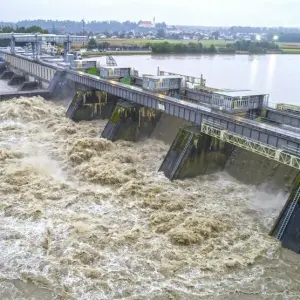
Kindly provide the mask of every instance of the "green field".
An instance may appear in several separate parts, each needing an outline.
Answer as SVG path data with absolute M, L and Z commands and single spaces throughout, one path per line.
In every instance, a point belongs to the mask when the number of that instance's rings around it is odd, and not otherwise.
M 142 47 L 148 44 L 152 44 L 166 42 L 173 43 L 199 43 L 195 40 L 157 40 L 135 39 L 98 39 L 97 42 L 99 44 L 107 43 L 110 45 L 107 47 L 124 47 L 129 46 Z M 283 54 L 300 54 L 300 43 L 285 43 L 277 42 Z M 214 40 L 200 40 L 202 45 L 208 47 L 213 44 L 217 48 L 225 47 L 227 43 L 228 44 L 233 43 L 236 41 Z M 120 51 L 119 53 L 115 52 L 106 52 L 105 54 L 100 52 L 88 53 L 84 54 L 89 56 L 98 55 L 108 55 L 106 54 L 119 55 L 123 54 L 125 53 Z M 133 51 L 131 52 L 126 52 L 127 55 L 140 54 L 148 54 L 146 53 L 138 53 Z
M 283 48 L 281 49 L 283 52 L 283 54 L 300 54 L 300 48 Z
M 300 49 L 300 43 L 287 43 L 279 42 L 277 43 L 281 49 Z
M 133 45 L 142 46 L 147 44 L 150 43 L 150 44 L 166 42 L 173 43 L 198 43 L 198 41 L 194 40 L 156 40 L 136 39 L 99 39 L 98 38 L 97 43 L 101 44 L 104 43 L 109 43 L 109 45 L 114 46 L 120 46 Z M 213 44 L 217 47 L 222 47 L 226 45 L 228 43 L 232 43 L 232 41 L 218 40 L 201 40 L 200 42 L 205 46 L 209 46 Z

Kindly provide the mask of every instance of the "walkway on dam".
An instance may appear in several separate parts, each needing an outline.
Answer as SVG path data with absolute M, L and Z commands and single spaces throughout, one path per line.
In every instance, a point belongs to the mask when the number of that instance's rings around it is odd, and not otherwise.
M 66 79 L 91 88 L 103 91 L 123 99 L 134 102 L 140 105 L 161 111 L 173 116 L 181 118 L 200 126 L 203 122 L 208 121 L 212 124 L 220 126 L 229 131 L 274 147 L 280 147 L 300 150 L 300 134 L 296 132 L 270 125 L 261 123 L 209 108 L 205 106 L 152 92 L 143 89 L 139 87 L 129 85 L 102 78 L 82 72 L 63 68 L 49 62 L 33 61 L 25 57 L 11 54 L 5 52 L 5 58 L 11 66 L 26 72 L 30 69 L 30 74 L 48 82 L 53 78 L 48 76 L 58 71 L 64 71 Z

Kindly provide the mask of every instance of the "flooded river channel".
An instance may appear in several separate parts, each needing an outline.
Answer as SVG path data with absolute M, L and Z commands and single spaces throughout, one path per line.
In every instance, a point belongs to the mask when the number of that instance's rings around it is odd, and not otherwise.
M 282 248 L 276 240 L 268 236 L 269 231 L 284 203 L 286 195 L 266 193 L 261 189 L 241 183 L 224 172 L 190 179 L 171 182 L 157 171 L 170 146 L 161 141 L 151 140 L 135 143 L 120 141 L 113 143 L 98 137 L 106 121 L 97 121 L 75 123 L 65 117 L 66 103 L 52 103 L 37 97 L 0 102 L 0 299 L 26 300 L 31 299 L 90 299 L 163 300 L 177 299 L 196 300 L 248 300 L 252 299 L 289 300 L 300 299 L 300 256 Z

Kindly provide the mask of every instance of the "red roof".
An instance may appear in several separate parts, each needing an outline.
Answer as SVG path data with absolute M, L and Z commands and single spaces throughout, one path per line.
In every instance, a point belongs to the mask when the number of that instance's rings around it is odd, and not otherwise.
M 140 21 L 139 24 L 142 25 L 140 24 L 147 25 L 152 25 L 152 22 L 150 21 Z

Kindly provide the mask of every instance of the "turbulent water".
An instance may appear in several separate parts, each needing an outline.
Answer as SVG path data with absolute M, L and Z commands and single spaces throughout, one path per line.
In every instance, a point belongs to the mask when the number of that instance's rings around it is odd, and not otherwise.
M 119 141 L 114 143 L 98 137 L 106 121 L 98 121 L 74 123 L 66 118 L 64 105 L 47 102 L 40 98 L 0 101 L 0 299 L 126 299 L 130 300 L 205 299 L 300 299 L 300 261 L 299 256 L 281 247 L 268 233 L 285 200 L 281 195 L 268 195 L 254 187 L 244 185 L 224 173 L 171 182 L 157 171 L 169 147 L 161 141 L 150 140 L 140 143 Z

